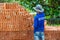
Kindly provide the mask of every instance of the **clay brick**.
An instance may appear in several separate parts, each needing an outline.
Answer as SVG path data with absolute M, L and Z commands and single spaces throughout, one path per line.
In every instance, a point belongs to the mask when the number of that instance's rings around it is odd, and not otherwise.
M 46 27 L 45 30 L 45 40 L 60 40 L 59 36 L 60 38 L 60 30 L 57 28 L 60 28 L 60 27 Z
M 4 9 L 4 3 L 0 3 L 0 10 L 3 9 Z
M 2 10 L 0 10 L 0 20 L 1 18 L 0 23 L 0 40 L 33 40 L 34 39 L 33 36 L 34 38 L 33 33 L 33 26 L 32 28 L 33 22 L 33 16 L 29 14 L 30 13 L 26 11 L 22 6 L 15 3 L 4 3 L 0 4 L 0 5 L 5 8 L 3 9 L 2 7 Z M 1 7 L 0 6 L 0 8 L 1 8 Z M 30 32 L 30 30 L 31 30 L 31 31 Z
M 0 32 L 0 40 L 9 40 L 7 39 L 12 40 L 19 40 L 17 39 L 21 40 L 25 40 L 23 39 L 28 40 L 33 40 L 33 34 L 32 36 L 33 32 L 31 31 L 19 31 L 21 32 L 17 31 L 13 32 L 9 32 L 5 31 L 7 32 Z M 30 34 L 30 35 L 29 36 L 29 34 Z

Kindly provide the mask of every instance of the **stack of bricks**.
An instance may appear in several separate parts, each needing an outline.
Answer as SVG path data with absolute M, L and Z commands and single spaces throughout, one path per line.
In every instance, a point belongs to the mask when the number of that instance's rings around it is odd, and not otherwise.
M 33 24 L 33 16 L 28 13 L 25 9 L 23 9 L 25 8 L 20 5 L 16 3 L 0 3 L 1 7 L 0 5 L 0 33 L 1 37 L 0 35 L 0 40 L 33 40 L 34 39 L 33 36 L 33 26 L 32 28 Z
M 60 40 L 60 27 L 53 27 L 49 26 L 51 27 L 45 27 L 45 40 Z

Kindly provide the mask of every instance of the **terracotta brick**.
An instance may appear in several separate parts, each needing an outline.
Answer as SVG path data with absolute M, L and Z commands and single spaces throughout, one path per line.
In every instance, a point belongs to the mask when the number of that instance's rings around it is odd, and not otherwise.
M 60 38 L 60 30 L 57 28 L 60 28 L 60 27 L 46 27 L 45 30 L 45 40 L 60 40 L 59 36 Z
M 18 5 L 17 3 L 2 3 L 2 4 L 0 4 L 0 5 L 2 5 L 2 7 L 4 7 L 4 9 L 2 8 L 2 10 L 0 10 L 0 19 L 2 19 L 0 20 L 0 35 L 2 35 L 0 36 L 0 40 L 30 40 L 30 39 L 33 40 L 34 38 L 33 38 L 33 28 L 32 25 L 33 25 L 33 16 L 29 14 L 29 12 L 28 12 L 24 9 L 24 7 L 22 7 L 21 5 Z M 30 31 L 30 30 L 32 30 Z M 1 7 L 0 8 L 1 8 Z

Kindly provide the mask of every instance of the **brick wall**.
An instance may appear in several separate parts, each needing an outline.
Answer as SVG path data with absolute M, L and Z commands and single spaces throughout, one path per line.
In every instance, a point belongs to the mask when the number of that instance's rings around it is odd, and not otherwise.
M 0 3 L 1 7 L 0 5 L 0 40 L 33 40 L 34 39 L 33 36 L 33 26 L 32 28 L 33 22 L 33 16 L 28 13 L 22 6 L 17 4 L 18 3 Z
M 60 40 L 60 27 L 53 27 L 55 26 L 51 27 L 52 26 L 48 27 L 45 27 L 45 40 Z

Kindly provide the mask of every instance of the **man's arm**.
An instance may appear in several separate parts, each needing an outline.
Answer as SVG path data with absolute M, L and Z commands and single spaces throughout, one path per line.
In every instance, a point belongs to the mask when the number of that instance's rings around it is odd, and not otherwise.
M 35 16 L 34 21 L 34 27 L 37 27 L 37 18 Z
M 48 21 L 44 20 L 44 26 L 46 26 L 47 22 Z

